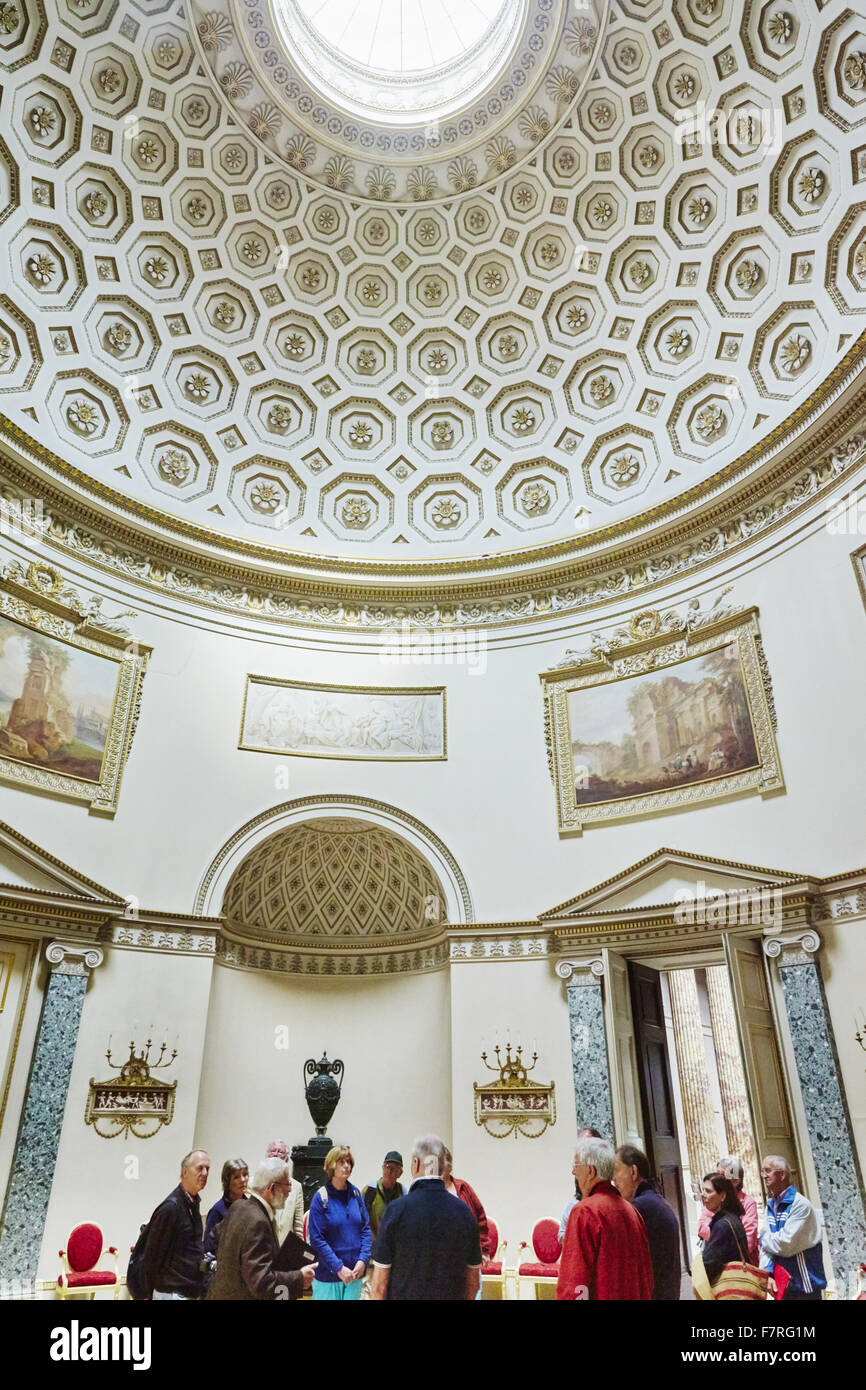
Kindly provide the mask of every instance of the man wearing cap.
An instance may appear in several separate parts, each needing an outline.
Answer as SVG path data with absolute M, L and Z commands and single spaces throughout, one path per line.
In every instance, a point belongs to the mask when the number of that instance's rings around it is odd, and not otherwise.
M 389 1203 L 403 1196 L 405 1191 L 399 1180 L 403 1171 L 403 1162 L 401 1154 L 394 1149 L 386 1154 L 382 1167 L 382 1176 L 376 1185 L 368 1185 L 363 1192 L 363 1198 L 368 1213 L 373 1236 L 377 1233 L 380 1223 Z

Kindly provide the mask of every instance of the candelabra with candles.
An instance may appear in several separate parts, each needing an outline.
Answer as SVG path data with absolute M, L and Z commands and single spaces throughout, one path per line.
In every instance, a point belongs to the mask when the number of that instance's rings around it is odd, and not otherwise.
M 533 1051 L 531 1064 L 527 1067 L 523 1065 L 522 1060 L 523 1051 L 522 1044 L 516 1044 L 513 1060 L 511 1042 L 507 1040 L 506 1047 L 506 1060 L 502 1062 L 500 1043 L 496 1043 L 494 1049 L 496 1060 L 495 1066 L 488 1061 L 486 1051 L 482 1051 L 481 1058 L 489 1070 L 498 1071 L 502 1082 L 526 1082 L 529 1071 L 535 1068 L 537 1061 L 537 1052 Z
M 153 1075 L 157 1070 L 170 1068 L 179 1054 L 176 1045 L 167 1058 L 168 1042 L 164 1039 L 154 1057 L 151 1053 L 154 1046 L 151 1035 L 137 1052 L 134 1039 L 129 1042 L 129 1054 L 125 1061 L 116 1064 L 112 1059 L 111 1036 L 105 1054 L 108 1066 L 119 1074 L 105 1081 L 97 1081 L 91 1076 L 84 1123 L 92 1124 L 96 1133 L 105 1138 L 133 1134 L 139 1138 L 150 1138 L 172 1121 L 177 1081 L 167 1082 Z
M 497 1080 L 484 1083 L 474 1083 L 476 1123 L 498 1138 L 520 1133 L 529 1138 L 539 1137 L 556 1119 L 554 1083 L 546 1085 L 529 1079 L 529 1073 L 537 1067 L 538 1055 L 534 1047 L 529 1065 L 524 1062 L 522 1045 L 518 1042 L 513 1051 L 510 1039 L 506 1042 L 504 1057 L 498 1040 L 494 1047 L 495 1065 L 489 1061 L 486 1050 L 482 1050 L 481 1059 L 488 1070 L 497 1073 Z
M 152 1039 L 148 1038 L 144 1047 L 140 1053 L 136 1054 L 134 1039 L 129 1042 L 129 1056 L 123 1064 L 116 1064 L 111 1060 L 111 1034 L 105 1056 L 109 1065 L 120 1073 L 120 1080 L 128 1080 L 149 1081 L 153 1071 L 170 1067 L 178 1055 L 175 1047 L 168 1060 L 162 1061 L 168 1046 L 166 1039 L 163 1041 L 155 1061 L 150 1061 L 150 1051 L 153 1044 Z

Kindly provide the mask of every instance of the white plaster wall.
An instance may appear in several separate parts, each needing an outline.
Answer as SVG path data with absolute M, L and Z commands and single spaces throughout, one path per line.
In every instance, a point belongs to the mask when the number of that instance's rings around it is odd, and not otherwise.
M 335 649 L 335 639 L 228 633 L 160 613 L 138 594 L 124 602 L 140 610 L 136 634 L 154 648 L 138 727 L 114 820 L 94 817 L 78 806 L 6 786 L 0 787 L 0 818 L 92 878 L 151 907 L 189 912 L 201 877 L 223 843 L 246 820 L 287 799 L 331 793 L 382 799 L 418 818 L 443 839 L 467 877 L 478 921 L 527 920 L 663 846 L 826 876 L 863 864 L 866 812 L 862 788 L 863 744 L 862 692 L 866 684 L 866 617 L 849 558 L 861 538 L 830 535 L 820 523 L 776 542 L 777 552 L 702 578 L 692 591 L 714 596 L 725 583 L 735 583 L 727 602 L 758 606 L 779 721 L 778 742 L 787 791 L 762 800 L 758 795 L 591 829 L 575 839 L 559 839 L 544 744 L 539 672 L 558 662 L 567 647 L 588 646 L 589 630 L 617 622 L 649 602 L 664 606 L 689 594 L 653 595 L 546 636 L 512 634 L 488 647 L 486 674 L 470 674 L 467 667 L 384 665 L 376 643 Z M 506 963 L 456 975 L 453 989 L 455 1150 L 459 1170 L 477 1183 L 495 1216 L 513 1201 L 508 1240 L 524 1238 L 539 1207 L 534 1193 L 522 1196 L 520 1163 L 543 1163 L 543 1210 L 555 1215 L 569 1192 L 567 1022 L 558 987 L 546 969 Z M 277 1095 L 280 1059 L 262 1051 L 262 1095 L 250 1067 L 242 1029 L 257 1024 L 261 999 L 291 1001 L 297 1018 L 310 1020 L 299 1051 L 309 1056 L 328 1045 L 346 1058 L 352 1079 L 390 1070 L 396 1038 L 403 1089 L 391 1113 L 405 1145 L 432 1112 L 447 1119 L 446 1062 L 423 1083 L 425 1104 L 404 1054 L 413 1043 L 432 1044 L 445 1013 L 442 982 L 272 980 L 219 970 L 215 985 L 197 1142 L 210 1143 L 221 1157 L 269 1137 L 261 1100 Z M 448 685 L 449 758 L 443 763 L 368 763 L 257 754 L 236 749 L 246 672 L 353 685 Z M 561 1104 L 561 1122 L 545 1140 L 508 1145 L 475 1132 L 468 1084 L 477 1064 L 477 1037 L 464 1036 L 463 1018 L 474 1019 L 471 990 L 493 991 L 499 969 L 527 982 L 497 1009 L 503 1024 L 521 1008 L 546 1024 Z M 108 1031 L 100 1018 L 99 1037 L 82 1038 L 65 1129 L 57 1184 L 76 1191 L 83 1179 L 82 1156 L 99 1154 L 97 1172 L 114 1162 L 122 1144 L 97 1140 L 81 1121 L 84 1090 Z M 853 1030 L 849 980 L 862 973 L 862 949 L 855 935 L 827 942 L 825 973 L 850 1098 L 862 1084 L 862 1068 L 845 1037 Z M 142 1180 L 142 1209 L 170 1186 L 169 1168 L 193 1136 L 191 1115 L 166 1138 L 140 1147 L 160 1176 Z M 339 1118 L 360 1150 L 364 1181 L 382 1146 L 379 1129 L 348 1098 Z M 96 988 L 120 1010 L 141 985 L 129 963 L 106 966 Z M 57 1249 L 62 1230 L 52 1211 L 44 1249 Z M 156 958 L 166 979 L 182 978 L 185 967 Z M 285 1124 L 308 1128 L 304 1114 L 285 1113 Z M 862 1148 L 862 1105 L 852 1098 Z M 89 996 L 85 1020 L 100 1016 Z
M 304 1097 L 303 1065 L 308 1058 L 341 1058 L 345 1063 L 344 1091 L 328 1131 L 334 1141 L 350 1143 L 355 1159 L 354 1181 L 360 1186 L 379 1178 L 385 1153 L 394 1147 L 403 1154 L 407 1170 L 412 1141 L 419 1133 L 444 1132 L 450 1126 L 451 1104 L 450 1008 L 447 971 L 387 978 L 296 978 L 216 967 L 209 1013 L 204 1070 L 196 1126 L 196 1142 L 207 1148 L 215 1164 L 204 1203 L 207 1208 L 220 1196 L 219 1172 L 225 1159 L 240 1155 L 252 1166 L 265 1155 L 268 1142 L 281 1137 L 290 1145 L 307 1142 L 315 1131 Z M 288 1027 L 288 1049 L 277 1045 L 279 1028 Z
M 545 754 L 539 672 L 560 659 L 566 647 L 586 645 L 588 634 L 571 632 L 488 649 L 486 674 L 471 675 L 465 667 L 382 665 L 378 649 L 334 651 L 309 646 L 309 638 L 256 641 L 141 612 L 136 631 L 155 651 L 145 682 L 141 715 L 114 820 L 93 817 L 83 808 L 8 786 L 0 787 L 0 817 L 109 888 L 163 909 L 190 912 L 201 876 L 222 844 L 244 821 L 287 799 L 320 794 L 348 794 L 382 799 L 419 818 L 443 839 L 467 875 L 479 921 L 529 918 L 666 844 L 749 862 L 830 874 L 862 863 L 866 810 L 861 788 L 862 691 L 866 682 L 866 619 L 848 554 L 856 541 L 817 530 L 738 578 L 730 601 L 758 605 L 779 719 L 778 743 L 788 792 L 764 799 L 758 795 L 586 830 L 582 837 L 560 840 Z M 447 684 L 450 757 L 442 763 L 370 763 L 240 752 L 237 745 L 246 672 L 349 684 Z M 711 596 L 723 581 L 718 577 L 706 585 Z
M 120 1272 L 125 1274 L 131 1244 L 159 1201 L 178 1184 L 181 1157 L 197 1143 L 195 1125 L 213 959 L 106 947 L 105 959 L 89 979 L 75 1055 L 37 1277 L 55 1280 L 61 1267 L 58 1255 L 75 1223 L 91 1219 L 101 1226 L 106 1247 L 114 1244 L 120 1252 Z M 178 1081 L 173 1121 L 144 1141 L 134 1137 L 102 1138 L 83 1120 L 90 1078 L 102 1080 L 112 1075 L 104 1057 L 111 1033 L 113 1060 L 126 1060 L 133 1028 L 137 1044 L 149 1024 L 160 1041 L 166 1028 L 171 1046 L 177 1046 L 179 1056 L 164 1078 Z
M 453 1134 L 454 1173 L 471 1183 L 508 1244 L 507 1262 L 510 1266 L 535 1256 L 530 1252 L 520 1256 L 519 1241 L 530 1241 L 534 1221 L 544 1217 L 559 1219 L 573 1191 L 572 1165 L 576 1127 L 566 991 L 549 960 L 460 963 L 451 967 Z M 512 1042 L 521 1039 L 526 1057 L 534 1038 L 539 1061 L 532 1078 L 555 1085 L 557 1121 L 539 1137 L 496 1138 L 475 1123 L 473 1083 L 495 1075 L 485 1070 L 479 1056 L 485 1045 L 491 1062 L 495 1030 L 504 1046 L 506 1029 L 510 1030 Z

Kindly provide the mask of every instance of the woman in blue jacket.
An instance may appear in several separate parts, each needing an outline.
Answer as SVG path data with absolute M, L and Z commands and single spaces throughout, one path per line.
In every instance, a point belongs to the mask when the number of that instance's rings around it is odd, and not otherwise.
M 361 1298 L 363 1277 L 370 1257 L 372 1237 L 368 1214 L 361 1193 L 350 1181 L 355 1161 L 347 1146 L 334 1146 L 327 1155 L 323 1166 L 329 1181 L 313 1195 L 309 1213 L 308 1242 L 319 1264 L 312 1286 L 314 1300 L 354 1300 Z

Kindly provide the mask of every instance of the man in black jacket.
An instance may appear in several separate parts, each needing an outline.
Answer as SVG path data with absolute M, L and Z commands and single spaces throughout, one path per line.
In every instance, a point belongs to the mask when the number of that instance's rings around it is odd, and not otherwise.
M 211 1161 L 206 1152 L 197 1150 L 189 1153 L 182 1159 L 180 1183 L 158 1207 L 151 1218 L 144 1255 L 144 1277 L 154 1300 L 194 1300 L 201 1297 L 202 1287 L 203 1224 L 200 1209 L 200 1194 L 206 1185 Z
M 613 1181 L 620 1194 L 635 1207 L 643 1219 L 648 1238 L 653 1269 L 653 1301 L 676 1301 L 680 1299 L 681 1281 L 680 1236 L 678 1219 L 669 1204 L 653 1185 L 650 1178 L 650 1165 L 647 1156 L 635 1146 L 626 1145 L 619 1148 L 616 1153 Z

